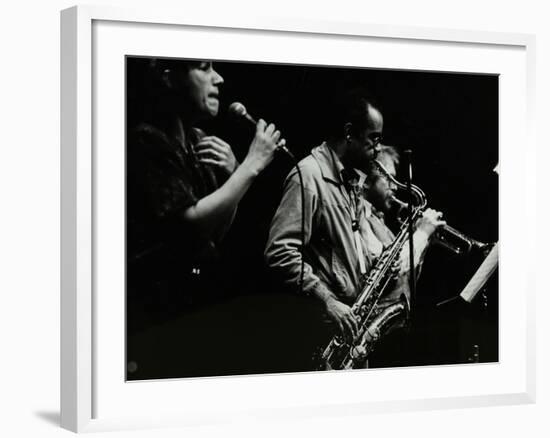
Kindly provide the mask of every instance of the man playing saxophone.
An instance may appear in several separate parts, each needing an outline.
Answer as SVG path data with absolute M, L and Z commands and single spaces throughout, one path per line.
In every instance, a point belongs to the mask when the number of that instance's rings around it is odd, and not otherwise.
M 362 288 L 362 281 L 374 264 L 377 257 L 391 238 L 391 232 L 386 229 L 387 235 L 383 238 L 367 216 L 372 207 L 365 197 L 364 183 L 372 161 L 381 149 L 380 143 L 383 129 L 383 117 L 378 105 L 364 93 L 353 92 L 346 95 L 331 107 L 333 116 L 330 122 L 327 140 L 312 150 L 311 154 L 298 163 L 304 181 L 303 201 L 299 176 L 295 170 L 291 171 L 285 182 L 283 196 L 272 222 L 265 252 L 267 264 L 287 287 L 311 297 L 312 302 L 320 303 L 327 323 L 319 328 L 319 338 L 311 341 L 311 351 L 327 340 L 327 335 L 339 334 L 350 343 L 357 336 L 359 329 L 357 318 L 351 308 Z M 419 260 L 436 228 L 444 224 L 438 213 L 427 210 L 417 225 L 415 235 L 416 252 Z

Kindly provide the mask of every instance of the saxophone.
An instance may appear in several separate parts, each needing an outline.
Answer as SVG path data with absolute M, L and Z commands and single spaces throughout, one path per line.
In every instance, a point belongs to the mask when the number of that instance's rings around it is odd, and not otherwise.
M 359 368 L 363 368 L 368 355 L 372 352 L 378 341 L 388 330 L 396 319 L 407 312 L 407 306 L 405 302 L 399 302 L 382 309 L 377 305 L 381 296 L 394 282 L 396 278 L 396 266 L 399 261 L 402 250 L 409 237 L 409 223 L 415 224 L 422 214 L 427 204 L 425 194 L 417 187 L 412 184 L 411 189 L 416 200 L 416 204 L 408 218 L 402 222 L 398 233 L 393 243 L 384 250 L 362 282 L 361 290 L 351 309 L 357 319 L 359 328 L 356 337 L 350 342 L 346 342 L 339 334 L 333 337 L 321 355 L 319 368 L 323 370 L 335 370 Z M 383 173 L 389 174 L 380 162 L 374 161 Z
M 400 228 L 395 240 L 384 250 L 372 269 L 365 277 L 362 283 L 361 291 L 351 309 L 358 321 L 359 330 L 357 336 L 350 342 L 345 342 L 341 336 L 337 335 L 333 337 L 321 355 L 319 370 L 339 369 L 364 368 L 368 356 L 373 350 L 377 343 L 392 326 L 393 322 L 402 315 L 406 315 L 408 308 L 407 304 L 404 300 L 383 308 L 378 305 L 379 299 L 395 279 L 395 267 L 399 260 L 402 249 L 409 238 L 410 224 L 414 225 L 421 216 L 427 205 L 427 200 L 423 191 L 417 186 L 410 184 L 410 190 L 415 201 L 415 206 L 406 218 L 399 217 Z M 494 244 L 479 242 L 447 225 L 440 228 L 436 233 L 433 240 L 444 247 L 459 255 L 468 253 L 472 250 L 488 251 Z M 402 190 L 409 189 L 406 185 L 396 180 L 378 160 L 373 160 L 374 164 L 386 178 Z M 394 197 L 393 201 L 398 205 L 400 211 L 404 211 L 408 205 Z

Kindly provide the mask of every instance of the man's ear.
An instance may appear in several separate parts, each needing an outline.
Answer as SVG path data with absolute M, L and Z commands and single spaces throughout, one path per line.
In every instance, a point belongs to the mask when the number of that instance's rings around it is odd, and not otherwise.
M 162 80 L 164 84 L 168 89 L 172 89 L 171 72 L 171 70 L 169 69 L 164 69 L 164 70 L 162 73 Z
M 346 140 L 350 140 L 351 138 L 352 126 L 353 126 L 351 122 L 346 122 L 344 125 L 344 138 L 345 136 Z

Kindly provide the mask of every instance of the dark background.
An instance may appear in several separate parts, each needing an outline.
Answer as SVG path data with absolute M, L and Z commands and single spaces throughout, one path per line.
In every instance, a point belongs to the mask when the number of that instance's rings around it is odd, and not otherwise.
M 224 62 L 215 61 L 214 67 L 226 81 L 221 88 L 220 113 L 216 119 L 202 126 L 207 133 L 216 135 L 230 143 L 238 159 L 244 158 L 253 134 L 252 127 L 227 115 L 227 107 L 234 101 L 242 102 L 252 116 L 276 123 L 298 161 L 324 140 L 323 126 L 331 97 L 348 88 L 365 87 L 377 98 L 384 116 L 384 143 L 413 151 L 413 182 L 424 190 L 430 207 L 443 211 L 446 222 L 469 236 L 485 242 L 498 241 L 498 176 L 492 171 L 498 162 L 498 77 L 478 74 L 402 71 L 344 67 L 330 67 Z M 236 219 L 223 248 L 225 292 L 213 291 L 212 309 L 209 316 L 198 315 L 196 320 L 214 318 L 216 329 L 197 330 L 197 344 L 211 345 L 216 357 L 240 357 L 246 360 L 210 361 L 226 365 L 207 365 L 203 375 L 235 374 L 300 370 L 305 339 L 315 330 L 316 315 L 307 299 L 286 294 L 270 276 L 263 265 L 263 252 L 271 220 L 280 200 L 284 178 L 292 166 L 291 159 L 281 154 L 257 180 L 240 204 Z M 440 306 L 436 304 L 459 293 L 482 260 L 480 255 L 458 257 L 441 248 L 433 247 L 427 254 L 418 286 L 411 333 L 399 347 L 407 350 L 407 365 L 443 364 L 468 362 L 477 344 L 480 361 L 498 361 L 498 294 L 495 274 L 488 287 L 484 299 L 480 296 L 471 306 L 452 304 Z M 139 120 L 143 102 L 139 100 L 144 61 L 128 57 L 127 72 L 128 126 Z M 138 375 L 133 378 L 178 377 L 176 365 L 173 371 Z M 142 346 L 160 342 L 157 333 L 139 340 Z M 376 361 L 380 366 L 388 366 L 381 348 Z M 151 346 L 147 354 L 155 355 L 155 349 Z

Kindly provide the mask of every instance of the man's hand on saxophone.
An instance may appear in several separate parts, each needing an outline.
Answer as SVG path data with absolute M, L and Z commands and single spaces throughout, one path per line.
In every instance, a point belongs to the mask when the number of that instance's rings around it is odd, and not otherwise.
M 346 342 L 351 342 L 356 338 L 358 331 L 358 323 L 355 315 L 349 306 L 333 297 L 329 297 L 325 302 L 326 310 L 327 314 L 336 325 Z

